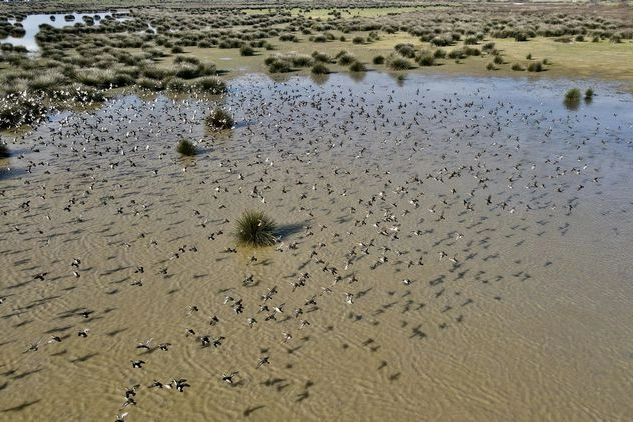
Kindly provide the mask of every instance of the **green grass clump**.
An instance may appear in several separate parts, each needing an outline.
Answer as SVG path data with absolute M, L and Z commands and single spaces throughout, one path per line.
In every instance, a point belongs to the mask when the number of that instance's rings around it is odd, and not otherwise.
M 574 110 L 578 109 L 579 105 L 580 105 L 581 93 L 580 89 L 576 88 L 570 88 L 565 94 L 563 102 L 566 108 L 570 110 Z
M 385 60 L 384 56 L 380 55 L 378 55 L 374 57 L 372 61 L 373 61 L 373 63 L 377 65 L 382 64 L 384 64 Z
M 243 56 L 253 56 L 255 53 L 255 49 L 252 47 L 248 45 L 245 44 L 240 47 L 240 55 Z
M 239 244 L 250 246 L 269 246 L 276 243 L 276 239 L 274 233 L 276 229 L 276 224 L 273 220 L 260 211 L 250 210 L 246 210 L 236 222 L 236 236 Z
M 428 52 L 422 52 L 417 58 L 417 62 L 422 66 L 432 66 L 434 65 L 434 61 L 435 59 L 433 54 Z
M 565 94 L 565 98 L 564 96 L 565 101 L 579 101 L 581 97 L 581 93 L 579 89 L 577 88 L 571 88 L 573 89 L 569 89 Z
M 350 66 L 350 71 L 355 72 L 363 72 L 367 70 L 366 66 L 361 62 L 359 61 L 354 61 Z
M 592 88 L 588 88 L 585 92 L 585 100 L 591 100 L 593 98 L 594 92 Z
M 215 94 L 226 93 L 227 89 L 226 83 L 220 79 L 216 77 L 205 77 L 207 78 L 202 78 L 196 81 L 196 85 L 201 89 L 209 92 Z
M 387 61 L 387 63 L 390 69 L 395 70 L 406 70 L 410 69 L 411 65 L 410 61 L 407 59 L 401 56 L 397 55 L 391 55 Z
M 338 61 L 338 64 L 344 66 L 350 65 L 356 61 L 356 59 L 354 55 L 346 51 L 342 51 L 338 53 L 336 57 Z
M 320 75 L 322 74 L 326 74 L 330 73 L 329 69 L 328 68 L 325 64 L 321 62 L 317 62 L 312 66 L 311 71 L 314 74 Z
M 530 72 L 540 72 L 544 70 L 541 62 L 533 62 L 528 65 L 527 70 Z
M 194 143 L 187 139 L 183 138 L 179 142 L 176 149 L 178 153 L 179 153 L 184 156 L 192 156 L 196 155 L 197 151 L 196 145 Z
M 514 63 L 513 65 L 512 63 L 511 69 L 514 71 L 523 71 L 525 70 L 522 65 L 518 63 Z
M 206 124 L 214 128 L 221 129 L 228 129 L 232 127 L 234 123 L 234 120 L 229 112 L 220 107 L 215 107 L 213 111 L 206 117 Z

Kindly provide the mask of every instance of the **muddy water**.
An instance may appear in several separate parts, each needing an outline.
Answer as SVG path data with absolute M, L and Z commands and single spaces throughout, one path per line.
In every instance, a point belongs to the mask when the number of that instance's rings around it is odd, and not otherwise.
M 571 112 L 560 103 L 571 83 L 501 79 L 448 79 L 411 76 L 400 85 L 388 75 L 368 73 L 361 83 L 341 74 L 316 82 L 304 77 L 275 82 L 256 74 L 234 81 L 226 97 L 177 99 L 124 96 L 109 101 L 98 111 L 59 114 L 24 137 L 2 136 L 16 155 L 2 162 L 0 304 L 0 420 L 35 420 L 60 416 L 67 420 L 112 420 L 127 412 L 126 420 L 383 420 L 611 420 L 633 418 L 629 397 L 633 366 L 632 209 L 632 99 L 607 85 L 594 84 L 595 100 Z M 263 210 L 279 222 L 279 245 L 265 249 L 235 248 L 234 221 L 247 208 Z M 231 132 L 209 132 L 201 119 L 216 103 L 230 109 L 238 123 Z M 178 158 L 174 145 L 182 136 L 197 141 L 201 153 L 193 159 Z M 175 379 L 187 379 L 184 389 L 149 387 L 156 381 L 166 385 Z M 126 407 L 126 389 L 136 385 L 134 399 Z M 222 379 L 235 371 L 230 384 Z

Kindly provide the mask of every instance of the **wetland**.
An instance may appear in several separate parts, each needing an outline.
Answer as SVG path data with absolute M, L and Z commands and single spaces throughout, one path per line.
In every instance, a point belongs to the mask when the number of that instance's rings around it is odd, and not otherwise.
M 633 100 L 626 76 L 609 69 L 581 72 L 568 52 L 541 54 L 548 48 L 601 45 L 593 53 L 630 52 L 630 41 L 613 5 L 592 11 L 603 16 L 600 39 L 566 44 L 536 32 L 526 42 L 494 37 L 485 24 L 510 15 L 515 27 L 554 9 L 560 26 L 582 28 L 580 9 L 563 5 L 481 6 L 451 16 L 450 31 L 462 35 L 446 48 L 411 35 L 412 24 L 433 9 L 446 35 L 450 5 L 378 8 L 244 8 L 238 13 L 222 7 L 192 10 L 177 2 L 172 9 L 130 8 L 130 20 L 105 20 L 89 29 L 75 26 L 40 30 L 38 54 L 3 49 L 4 106 L 2 143 L 10 155 L 0 159 L 0 328 L 0 420 L 45 420 L 61 415 L 70 420 L 384 420 L 613 420 L 633 417 L 629 396 L 633 365 L 633 287 L 629 281 L 633 268 L 633 180 Z M 238 243 L 236 221 L 248 209 L 261 211 L 276 220 L 275 245 L 257 248 Z M 243 43 L 221 48 L 220 42 L 252 34 L 254 55 L 242 55 Z M 38 74 L 22 76 L 45 63 L 58 82 L 47 86 Z M 450 51 L 468 47 L 481 49 L 480 54 L 448 60 Z M 567 105 L 566 92 L 593 93 Z M 389 68 L 394 59 L 409 59 L 407 70 Z M 184 140 L 196 150 L 189 156 L 176 151 Z M 419 65 L 423 52 L 431 52 L 435 66 Z M 539 61 L 547 71 L 528 72 L 529 61 Z M 482 31 L 478 44 L 464 44 L 465 37 Z M 230 127 L 207 123 L 218 113 Z M 324 74 L 311 71 L 317 60 L 330 70 Z M 367 67 L 363 72 L 347 70 L 358 61 Z M 498 55 L 497 71 L 485 68 Z M 325 43 L 308 39 L 324 32 Z M 385 22 L 400 22 L 394 33 Z M 300 40 L 280 41 L 284 33 Z M 525 70 L 511 70 L 516 59 Z M 218 30 L 218 45 L 208 40 Z

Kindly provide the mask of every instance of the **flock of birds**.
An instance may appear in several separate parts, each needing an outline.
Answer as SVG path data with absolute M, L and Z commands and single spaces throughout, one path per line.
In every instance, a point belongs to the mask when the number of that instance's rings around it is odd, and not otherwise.
M 414 344 L 466 323 L 475 303 L 497 303 L 538 272 L 524 260 L 544 237 L 566 235 L 584 198 L 601 190 L 604 171 L 589 158 L 592 151 L 625 142 L 598 120 L 589 121 L 576 114 L 511 103 L 483 87 L 461 94 L 419 86 L 399 88 L 386 77 L 354 85 L 339 81 L 320 86 L 305 82 L 279 84 L 252 77 L 235 84 L 222 102 L 236 116 L 237 126 L 228 132 L 206 132 L 202 122 L 212 105 L 207 98 L 140 98 L 132 95 L 113 98 L 100 109 L 61 113 L 46 123 L 16 137 L 2 136 L 15 153 L 1 176 L 2 253 L 8 265 L 2 265 L 1 324 L 8 337 L 1 345 L 5 394 L 29 376 L 14 376 L 27 365 L 53 370 L 55 359 L 65 359 L 66 350 L 77 347 L 83 354 L 65 365 L 75 368 L 103 358 L 109 367 L 99 369 L 109 384 L 128 385 L 104 400 L 100 410 L 110 405 L 117 421 L 124 421 L 155 390 L 204 395 L 194 363 L 209 350 L 227 367 L 213 367 L 212 386 L 248 389 L 253 383 L 268 383 L 284 393 L 282 382 L 270 376 L 270 369 L 291 374 L 287 359 L 336 341 L 380 354 L 378 369 L 395 382 L 407 368 L 394 368 L 388 339 L 400 332 L 404 341 Z M 236 245 L 233 224 L 241 210 L 258 207 L 278 221 L 277 245 L 253 250 Z M 196 141 L 200 153 L 194 158 L 178 158 L 174 145 L 182 137 Z M 314 396 L 314 379 L 295 390 L 297 403 Z M 333 370 L 347 364 L 341 358 L 318 363 Z M 35 400 L 14 407 L 15 412 L 38 406 Z M 263 408 L 246 403 L 245 417 Z M 173 369 L 160 379 L 152 368 Z M 178 353 L 185 358 L 173 357 L 168 366 L 161 358 Z M 53 358 L 37 359 L 50 350 Z M 327 337 L 338 328 L 341 337 Z M 553 263 L 542 256 L 543 268 Z M 354 338 L 374 332 L 361 342 Z M 125 355 L 125 370 L 117 362 Z

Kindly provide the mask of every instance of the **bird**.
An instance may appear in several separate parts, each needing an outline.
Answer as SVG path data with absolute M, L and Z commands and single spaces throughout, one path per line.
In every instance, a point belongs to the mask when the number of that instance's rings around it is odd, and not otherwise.
M 185 387 L 189 387 L 191 385 L 189 384 L 188 384 L 186 379 L 174 379 L 171 384 L 172 384 L 174 388 L 180 392 L 183 392 Z
M 269 362 L 269 358 L 268 356 L 264 356 L 260 358 L 257 364 L 256 369 L 262 366 L 263 365 L 267 365 L 271 362 Z
M 223 374 L 222 377 L 222 381 L 224 381 L 232 385 L 234 376 L 240 372 L 236 371 L 233 371 L 235 372 L 231 372 L 228 374 Z
M 77 335 L 80 337 L 82 337 L 86 338 L 88 335 L 89 328 L 84 328 L 83 330 L 79 331 Z
M 164 351 L 168 351 L 168 349 L 171 345 L 171 343 L 160 343 L 158 346 L 160 350 Z
M 127 386 L 125 389 L 125 395 L 126 399 L 136 396 L 136 388 L 137 390 L 140 386 L 140 384 L 136 384 L 128 388 Z
M 150 344 L 153 339 L 154 338 L 151 338 L 142 343 L 138 343 L 136 347 L 138 349 L 142 349 L 149 350 L 150 348 Z
M 131 360 L 132 366 L 134 368 L 142 368 L 142 367 L 145 363 L 145 361 L 141 360 Z
M 351 304 L 353 304 L 353 300 L 354 296 L 352 293 L 347 293 L 345 294 L 346 298 L 346 303 Z

